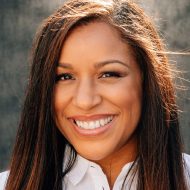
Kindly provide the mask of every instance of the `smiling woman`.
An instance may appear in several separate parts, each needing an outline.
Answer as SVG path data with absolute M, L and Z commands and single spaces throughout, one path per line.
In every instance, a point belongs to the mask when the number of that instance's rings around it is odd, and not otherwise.
M 64 189 L 69 190 L 107 190 L 111 189 L 116 190 L 185 190 L 189 189 L 190 156 L 182 153 L 177 108 L 175 101 L 175 95 L 170 68 L 163 46 L 162 42 L 150 20 L 136 4 L 127 0 L 69 0 L 58 11 L 45 20 L 41 30 L 37 36 L 34 46 L 32 65 L 29 83 L 24 106 L 9 172 L 1 173 L 0 178 L 0 188 L 8 190 L 38 190 L 49 189 L 60 190 Z
M 142 85 L 141 72 L 136 60 L 133 52 L 129 45 L 122 41 L 116 29 L 103 22 L 94 21 L 85 26 L 81 26 L 73 30 L 64 43 L 61 53 L 57 70 L 58 79 L 56 84 L 54 93 L 55 99 L 55 117 L 56 125 L 79 154 L 84 157 L 91 160 L 98 161 L 106 158 L 126 144 L 126 149 L 125 154 L 130 155 L 130 161 L 134 160 L 136 155 L 131 156 L 131 150 L 133 153 L 136 148 L 136 143 L 133 139 L 134 133 L 139 121 L 141 113 Z M 132 139 L 134 142 L 128 147 L 127 145 Z M 80 39 L 83 39 L 82 44 Z M 117 94 L 120 94 L 119 99 Z

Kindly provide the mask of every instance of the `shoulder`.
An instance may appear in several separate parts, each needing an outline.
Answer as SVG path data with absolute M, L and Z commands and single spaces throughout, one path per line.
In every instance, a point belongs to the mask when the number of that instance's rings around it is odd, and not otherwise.
M 185 153 L 183 153 L 183 156 L 184 164 L 187 170 L 188 169 L 190 172 L 190 155 L 189 155 Z
M 190 155 L 186 154 L 183 154 L 184 167 L 184 171 L 186 182 L 188 189 L 190 189 Z
M 4 190 L 5 188 L 6 183 L 8 178 L 9 172 L 8 171 L 0 173 L 0 190 Z

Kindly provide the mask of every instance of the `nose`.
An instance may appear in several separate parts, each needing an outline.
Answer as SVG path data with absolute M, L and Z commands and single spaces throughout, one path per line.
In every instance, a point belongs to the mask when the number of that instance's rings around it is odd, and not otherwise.
M 88 79 L 84 79 L 86 80 L 80 81 L 80 82 L 77 86 L 75 93 L 73 96 L 73 102 L 74 106 L 75 106 L 81 109 L 85 110 L 89 110 L 100 104 L 102 100 L 101 95 L 98 93 L 96 85 L 90 80 Z

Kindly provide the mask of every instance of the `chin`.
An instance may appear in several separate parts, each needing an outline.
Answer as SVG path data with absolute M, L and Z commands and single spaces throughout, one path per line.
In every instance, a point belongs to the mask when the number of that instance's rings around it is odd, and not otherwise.
M 107 156 L 95 154 L 94 153 L 92 154 L 83 154 L 85 155 L 80 154 L 81 156 L 88 160 L 94 161 L 98 161 L 102 160 Z
M 98 150 L 91 148 L 92 149 L 87 148 L 89 149 L 77 150 L 77 151 L 79 154 L 80 155 L 85 158 L 89 160 L 96 161 L 102 160 L 103 159 L 107 157 L 108 155 L 109 157 L 109 154 L 106 150 L 106 152 L 101 149 L 101 150 L 100 152 L 100 147 Z

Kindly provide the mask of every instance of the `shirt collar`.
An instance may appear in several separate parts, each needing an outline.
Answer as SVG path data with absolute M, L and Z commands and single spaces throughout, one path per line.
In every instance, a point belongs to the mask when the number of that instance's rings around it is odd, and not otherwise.
M 86 173 L 89 167 L 89 161 L 85 159 L 79 155 L 77 155 L 77 157 L 73 167 L 72 168 L 68 173 L 67 175 L 68 179 L 72 182 L 73 185 L 77 185 L 81 180 L 82 182 L 82 180 Z
M 66 174 L 66 177 L 70 180 L 73 185 L 76 185 L 82 180 L 86 173 L 88 169 L 89 165 L 89 161 L 82 157 L 81 157 L 78 153 L 74 164 L 70 171 Z M 69 159 L 69 157 L 71 154 L 71 147 L 68 145 L 67 145 L 65 150 L 65 154 L 63 166 L 63 170 L 65 169 Z
M 101 167 L 97 164 L 84 158 L 78 154 L 77 155 L 76 160 L 73 166 L 70 171 L 66 174 L 67 177 L 74 186 L 75 186 L 80 182 L 81 182 L 88 170 L 90 166 L 93 166 L 97 168 L 97 169 L 102 171 Z M 130 162 L 125 165 L 124 165 L 120 174 L 121 176 L 119 177 L 121 177 L 125 176 L 127 172 L 133 163 L 134 162 Z M 65 168 L 65 163 L 67 163 L 69 155 L 70 155 L 71 148 L 67 146 L 66 148 L 65 157 L 64 166 Z

